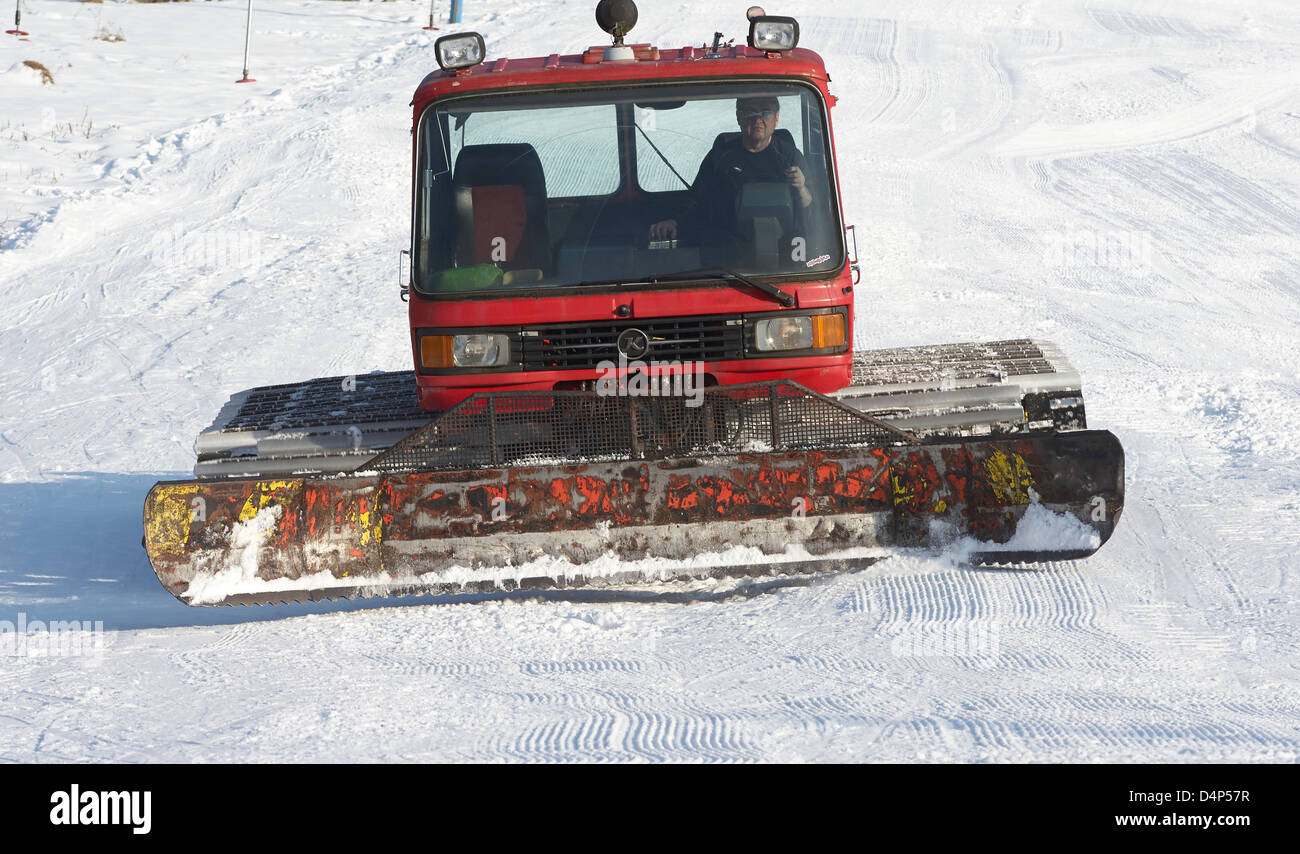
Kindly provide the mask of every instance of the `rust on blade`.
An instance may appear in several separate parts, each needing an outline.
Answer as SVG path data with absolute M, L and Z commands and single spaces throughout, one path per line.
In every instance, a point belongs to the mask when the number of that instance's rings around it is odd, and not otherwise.
M 709 458 L 580 463 L 296 479 L 158 483 L 145 504 L 145 546 L 160 581 L 181 600 L 196 577 L 243 572 L 250 589 L 232 595 L 256 595 L 259 583 L 274 582 L 292 593 L 292 582 L 312 575 L 314 585 L 363 593 L 388 585 L 438 584 L 447 569 L 514 566 L 545 554 L 580 564 L 610 551 L 622 557 L 684 558 L 746 544 L 770 552 L 798 543 L 814 554 L 833 548 L 929 545 L 934 520 L 947 521 L 949 530 L 991 543 L 1006 543 L 1031 500 L 1076 517 L 1106 541 L 1123 506 L 1123 457 L 1117 441 L 1109 432 L 1091 432 L 832 450 L 741 454 Z

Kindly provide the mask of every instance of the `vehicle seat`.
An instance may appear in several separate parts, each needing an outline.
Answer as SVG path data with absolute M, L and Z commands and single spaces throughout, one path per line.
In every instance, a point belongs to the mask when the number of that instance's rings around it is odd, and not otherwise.
M 499 263 L 504 270 L 546 270 L 550 267 L 545 178 L 540 160 L 533 146 L 526 143 L 467 145 L 457 156 L 453 179 L 457 226 L 456 255 L 457 267 L 483 263 Z
M 790 186 L 783 182 L 750 182 L 742 185 L 735 199 L 735 223 L 740 238 L 736 247 L 738 257 L 732 262 L 762 270 L 777 270 L 783 267 L 790 238 L 794 235 L 796 215 Z M 793 137 L 788 129 L 776 128 L 770 145 L 780 153 L 793 152 L 795 148 Z M 715 139 L 714 148 L 733 145 L 739 141 L 741 134 L 737 132 L 722 132 Z M 787 165 L 793 165 L 792 155 L 786 161 Z

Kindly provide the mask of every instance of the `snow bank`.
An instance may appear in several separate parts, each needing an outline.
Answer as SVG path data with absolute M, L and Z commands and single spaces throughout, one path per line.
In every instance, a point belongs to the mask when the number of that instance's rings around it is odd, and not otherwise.
M 39 88 L 44 85 L 49 85 L 55 83 L 52 74 L 42 66 L 32 65 L 33 61 L 29 60 L 15 63 L 2 74 L 3 85 L 7 87 L 13 85 Z

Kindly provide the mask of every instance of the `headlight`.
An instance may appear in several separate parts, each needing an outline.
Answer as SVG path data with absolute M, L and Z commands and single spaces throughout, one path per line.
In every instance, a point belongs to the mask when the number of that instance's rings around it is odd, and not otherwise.
M 749 38 L 749 45 L 756 49 L 773 52 L 781 52 L 791 50 L 797 45 L 799 36 L 798 22 L 794 18 L 777 16 L 759 16 L 751 19 Z
M 449 368 L 477 368 L 498 367 L 508 364 L 510 356 L 509 337 L 504 332 L 460 335 L 425 335 L 420 338 L 421 364 L 426 368 L 444 369 Z
M 755 325 L 755 347 L 761 351 L 793 350 L 812 349 L 812 319 L 808 317 L 784 317 L 758 321 Z
M 839 313 L 794 317 L 777 317 L 760 320 L 754 323 L 755 347 L 758 351 L 817 350 L 843 347 L 846 342 L 845 317 Z
M 444 36 L 436 40 L 434 47 L 438 64 L 445 72 L 473 66 L 482 62 L 485 57 L 485 47 L 483 37 L 477 33 L 472 32 Z
M 454 362 L 459 367 L 493 367 L 506 364 L 509 359 L 509 338 L 503 334 L 454 335 L 452 350 Z

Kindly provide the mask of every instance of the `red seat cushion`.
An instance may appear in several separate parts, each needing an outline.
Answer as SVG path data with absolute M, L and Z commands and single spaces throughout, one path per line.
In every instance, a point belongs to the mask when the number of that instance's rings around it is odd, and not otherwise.
M 527 218 L 524 188 L 520 185 L 486 185 L 472 187 L 474 250 L 473 263 L 513 262 L 517 259 L 523 247 Z

